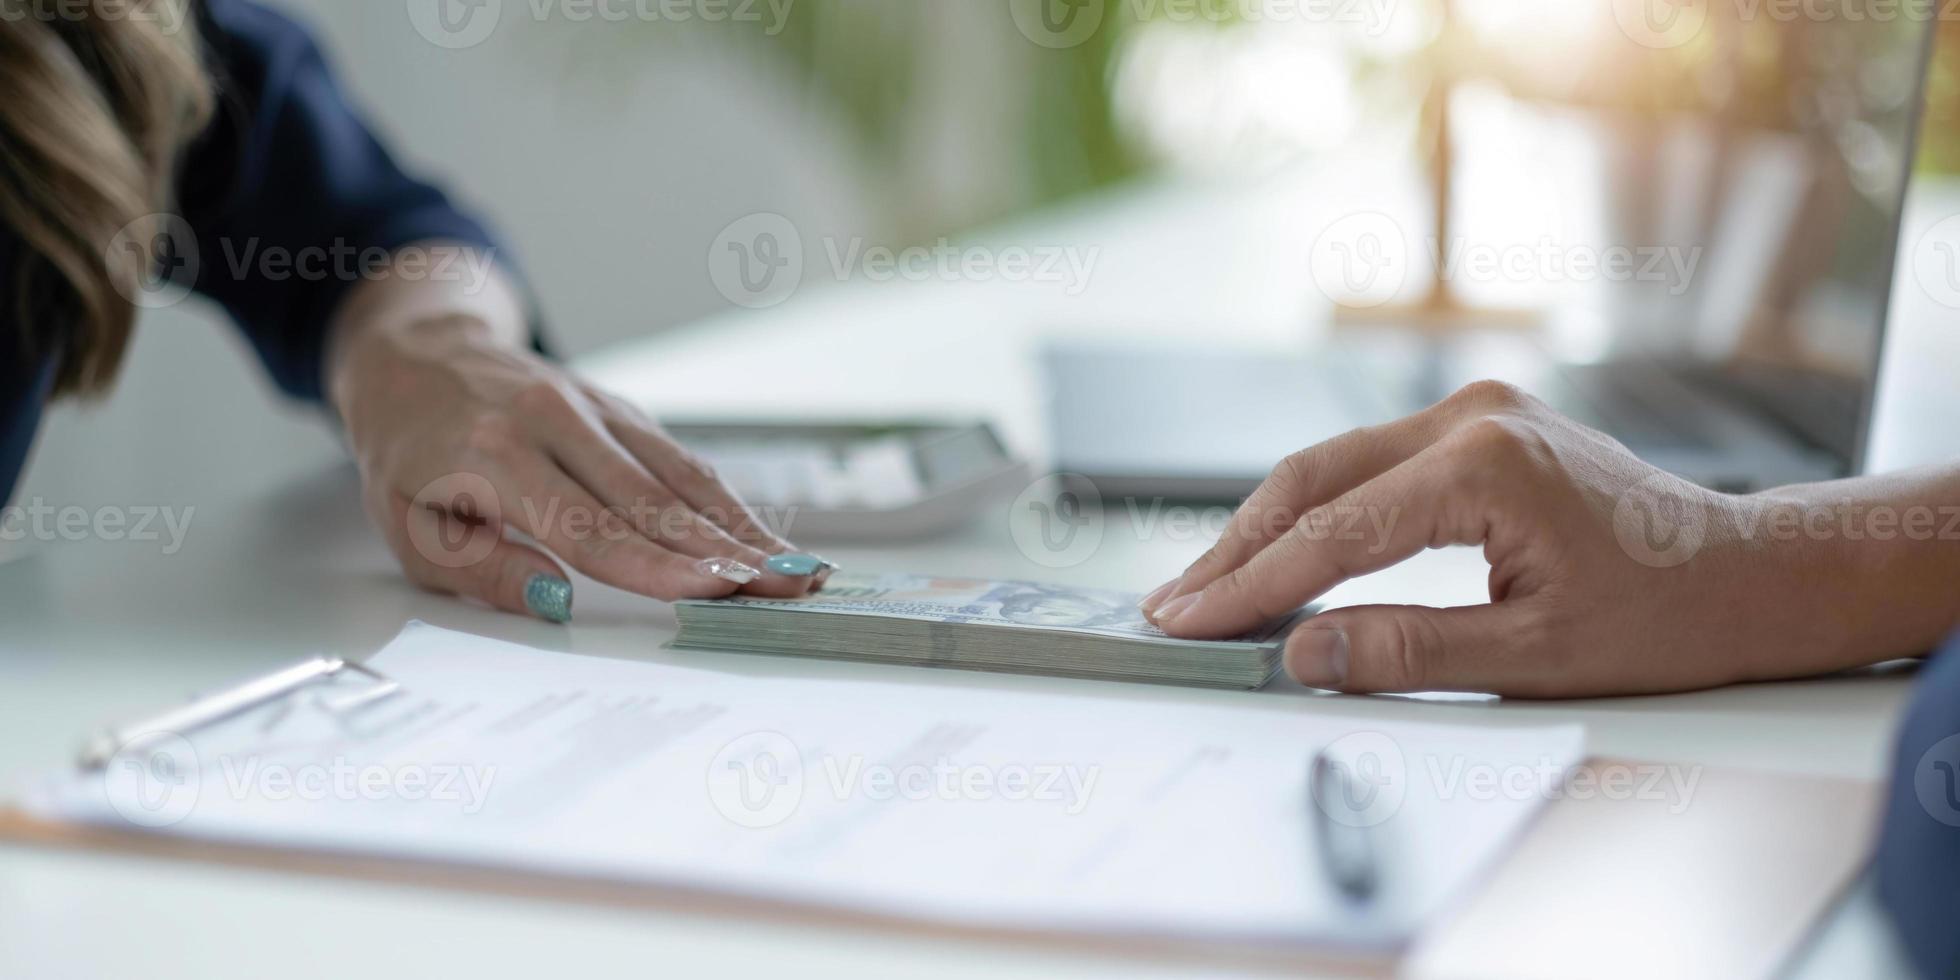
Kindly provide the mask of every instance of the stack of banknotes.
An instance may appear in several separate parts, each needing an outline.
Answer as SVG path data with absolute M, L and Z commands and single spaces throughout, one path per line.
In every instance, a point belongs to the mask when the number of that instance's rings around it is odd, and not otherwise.
M 1172 639 L 1144 620 L 1136 607 L 1139 596 L 1119 592 L 1021 582 L 907 575 L 838 575 L 817 595 L 797 599 L 735 598 L 677 603 L 678 647 L 1241 689 L 1262 687 L 1277 671 L 1286 634 L 1304 613 L 1269 625 L 1255 634 L 1226 642 Z

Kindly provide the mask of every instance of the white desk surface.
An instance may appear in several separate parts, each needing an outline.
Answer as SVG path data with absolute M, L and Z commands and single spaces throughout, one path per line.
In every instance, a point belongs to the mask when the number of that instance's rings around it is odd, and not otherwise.
M 799 976 L 1214 975 L 1206 966 L 683 912 L 651 912 L 132 858 L 0 848 L 0 976 L 136 976 L 579 975 L 606 972 Z M 44 545 L 0 566 L 0 646 L 5 650 L 0 779 L 61 765 L 84 729 L 315 652 L 367 654 L 412 618 L 552 649 L 755 671 L 867 676 L 900 669 L 662 651 L 674 625 L 668 607 L 579 582 L 576 624 L 561 629 L 411 591 L 359 513 L 352 470 L 342 464 L 290 485 L 241 489 L 235 499 L 201 502 L 183 551 L 104 542 Z M 595 378 L 662 411 L 843 416 L 908 412 L 994 416 L 1023 452 L 1043 452 L 1029 351 L 1044 332 L 1164 334 L 1204 325 L 1223 343 L 1291 345 L 1315 313 L 1301 265 L 1306 245 L 1273 233 L 1273 216 L 1314 207 L 1309 187 L 1288 192 L 1158 193 L 1049 218 L 1017 240 L 1101 246 L 1093 288 L 1074 298 L 1053 287 L 937 283 L 811 287 L 779 309 L 736 315 L 585 360 Z M 1003 691 L 1066 689 L 1171 704 L 1287 699 L 1301 710 L 1455 722 L 1582 721 L 1597 754 L 1877 778 L 1911 676 L 1899 672 L 1737 688 L 1682 696 L 1555 703 L 1316 696 L 1291 685 L 1244 695 L 935 671 L 924 680 Z M 1073 569 L 1044 569 L 1018 552 L 1005 532 L 1005 503 L 956 537 L 893 547 L 823 547 L 846 566 L 1038 577 L 1143 589 L 1171 576 L 1206 545 L 1140 531 L 1124 513 L 1109 514 L 1099 552 Z M 1953 456 L 1953 393 L 1927 365 L 1960 363 L 1960 340 L 1932 306 L 1907 304 L 1901 318 L 1927 321 L 1894 342 L 1878 454 L 1884 466 Z M 1835 914 L 1797 964 L 1797 977 L 1898 976 L 1903 970 L 1869 898 L 1860 890 Z M 1479 601 L 1485 576 L 1476 553 L 1446 553 L 1344 589 L 1335 600 Z

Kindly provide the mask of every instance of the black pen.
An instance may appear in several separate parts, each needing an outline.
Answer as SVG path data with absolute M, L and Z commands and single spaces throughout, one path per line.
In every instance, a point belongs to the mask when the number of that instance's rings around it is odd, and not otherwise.
M 1370 828 L 1359 821 L 1363 807 L 1356 802 L 1353 779 L 1346 766 L 1330 758 L 1322 749 L 1312 759 L 1309 776 L 1309 801 L 1315 814 L 1318 851 L 1323 872 L 1339 891 L 1351 901 L 1364 902 L 1372 898 L 1379 883 L 1378 862 Z

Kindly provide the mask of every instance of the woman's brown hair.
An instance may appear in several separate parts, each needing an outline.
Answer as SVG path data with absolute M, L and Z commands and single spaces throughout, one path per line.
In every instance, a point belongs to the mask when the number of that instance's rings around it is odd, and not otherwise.
M 210 116 L 213 97 L 198 54 L 197 31 L 186 0 L 0 0 L 0 218 L 23 244 L 11 267 L 0 270 L 0 294 L 11 293 L 12 316 L 21 335 L 12 339 L 19 350 L 59 354 L 56 394 L 96 394 L 110 386 L 126 351 L 138 310 L 129 298 L 155 267 L 154 249 L 164 232 L 161 215 L 169 211 L 177 157 Z

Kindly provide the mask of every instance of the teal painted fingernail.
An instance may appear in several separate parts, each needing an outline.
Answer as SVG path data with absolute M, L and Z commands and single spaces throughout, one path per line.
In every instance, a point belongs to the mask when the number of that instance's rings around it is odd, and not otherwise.
M 554 623 L 566 623 L 571 619 L 572 588 L 570 582 L 556 576 L 545 574 L 538 574 L 530 578 L 526 584 L 524 597 L 527 608 L 538 617 Z
M 804 554 L 785 554 L 772 556 L 765 563 L 769 570 L 778 574 L 794 577 L 804 577 L 814 575 L 826 569 L 835 567 L 820 557 Z

